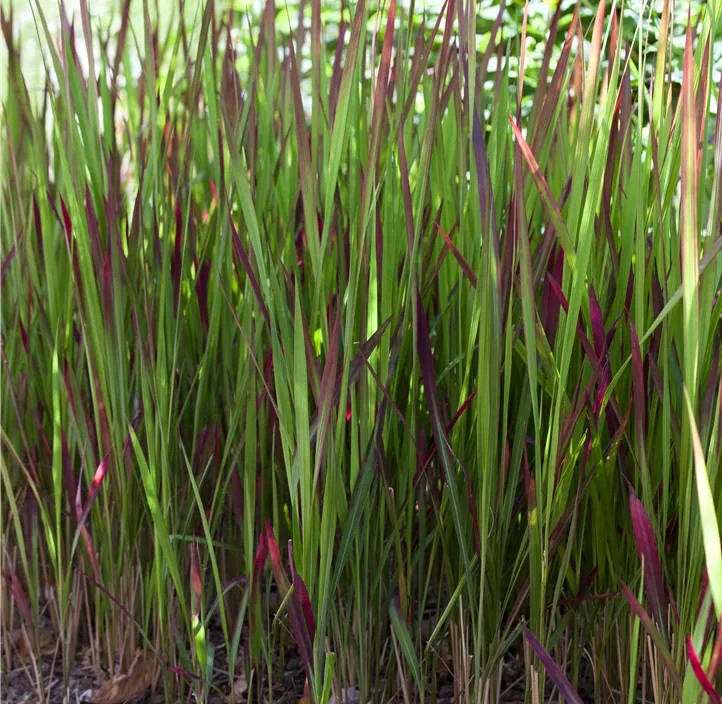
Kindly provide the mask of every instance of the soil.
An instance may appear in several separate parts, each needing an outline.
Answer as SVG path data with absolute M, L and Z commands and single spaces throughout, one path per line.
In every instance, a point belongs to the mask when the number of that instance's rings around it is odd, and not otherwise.
M 69 674 L 67 697 L 63 697 L 63 674 L 61 665 L 53 661 L 52 656 L 42 660 L 39 666 L 43 685 L 44 699 L 47 704 L 78 704 L 82 702 L 93 702 L 93 692 L 101 689 L 108 679 L 91 665 L 86 651 L 80 654 L 78 661 Z M 283 669 L 283 677 L 273 684 L 272 697 L 265 674 L 261 694 L 262 701 L 277 704 L 296 704 L 303 701 L 305 678 L 303 663 L 294 646 L 283 651 L 283 666 L 277 656 L 274 668 L 277 672 Z M 27 655 L 21 663 L 16 651 L 13 670 L 2 673 L 0 684 L 0 704 L 34 704 L 42 701 L 36 686 L 37 677 Z M 510 655 L 504 660 L 500 704 L 514 704 L 524 702 L 525 690 L 525 675 L 523 659 Z M 213 683 L 219 693 L 230 694 L 230 687 L 225 651 L 220 628 L 210 628 L 207 639 L 215 648 Z M 434 688 L 428 683 L 426 701 L 436 704 L 457 704 L 454 695 L 454 683 L 451 674 L 442 673 L 437 676 Z M 163 691 L 152 692 L 149 687 L 144 694 L 125 700 L 131 704 L 165 704 L 166 698 Z M 330 704 L 361 704 L 358 689 L 352 688 L 333 696 Z M 588 677 L 584 677 L 580 686 L 580 693 L 584 702 L 594 702 L 593 690 Z M 558 693 L 549 683 L 545 700 L 551 703 L 560 701 Z M 211 695 L 204 704 L 223 704 L 231 699 Z M 240 701 L 247 702 L 246 692 L 242 682 L 236 682 L 236 692 L 243 695 Z M 391 702 L 403 702 L 403 695 L 400 690 Z M 242 672 L 242 660 L 236 665 L 236 672 Z M 184 703 L 197 701 L 192 694 Z
M 68 699 L 63 698 L 62 669 L 56 666 L 51 672 L 51 661 L 46 661 L 41 664 L 47 704 L 76 704 L 80 702 L 92 702 L 92 691 L 104 684 L 91 667 L 74 667 L 70 674 Z M 296 654 L 289 652 L 285 662 L 283 681 L 274 684 L 272 701 L 278 704 L 295 704 L 303 699 L 305 675 L 300 657 Z M 40 700 L 28 668 L 16 668 L 3 677 L 0 702 L 10 704 L 34 704 Z M 524 702 L 525 686 L 523 667 L 518 668 L 509 663 L 503 679 L 501 704 L 514 704 Z M 437 680 L 435 704 L 455 704 L 453 682 L 450 675 Z M 148 692 L 126 701 L 130 704 L 166 704 L 164 692 Z M 352 689 L 343 691 L 341 696 L 332 698 L 333 704 L 360 704 L 358 690 Z M 558 694 L 549 686 L 546 701 L 559 702 Z M 582 694 L 584 702 L 593 702 L 593 694 L 582 687 Z M 225 700 L 217 696 L 211 696 L 206 704 L 225 704 Z M 264 702 L 271 701 L 266 683 L 264 683 Z M 227 681 L 227 673 L 219 672 L 219 679 L 223 678 Z M 399 693 L 398 702 L 403 701 L 403 696 Z M 432 701 L 428 695 L 426 701 Z M 227 690 L 228 686 L 220 688 Z

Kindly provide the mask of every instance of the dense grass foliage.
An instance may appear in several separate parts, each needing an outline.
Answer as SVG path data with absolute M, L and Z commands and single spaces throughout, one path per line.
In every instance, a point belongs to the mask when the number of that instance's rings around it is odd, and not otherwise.
M 380 9 L 366 0 L 332 13 L 313 0 L 292 18 L 271 0 L 253 22 L 205 3 L 187 26 L 178 13 L 160 37 L 146 1 L 141 26 L 128 21 L 130 0 L 122 3 L 119 32 L 107 37 L 83 0 L 76 23 L 64 17 L 55 43 L 40 7 L 33 5 L 37 29 L 48 51 L 47 88 L 37 101 L 26 91 L 10 14 L 3 15 L 9 89 L 3 106 L 2 231 L 2 668 L 24 661 L 35 678 L 49 633 L 66 680 L 82 648 L 100 673 L 127 672 L 140 647 L 155 664 L 151 682 L 172 701 L 228 695 L 243 670 L 252 702 L 271 698 L 289 646 L 303 658 L 307 701 L 325 702 L 346 687 L 359 687 L 361 701 L 434 701 L 439 680 L 451 673 L 458 702 L 499 702 L 511 657 L 523 663 L 527 701 L 541 702 L 552 690 L 575 703 L 585 682 L 595 701 L 720 702 L 722 649 L 721 456 L 722 119 L 717 112 L 720 1 L 706 3 L 677 37 L 669 0 L 643 7 L 637 24 L 615 3 L 550 8 L 542 36 L 533 41 L 524 5 L 478 20 L 475 0 L 446 0 L 438 16 L 413 17 L 391 0 Z

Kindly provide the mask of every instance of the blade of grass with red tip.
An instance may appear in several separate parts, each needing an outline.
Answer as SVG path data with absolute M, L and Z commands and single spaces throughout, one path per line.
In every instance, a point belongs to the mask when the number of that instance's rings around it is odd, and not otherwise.
M 522 155 L 530 172 L 549 217 L 553 225 L 569 266 L 573 269 L 575 265 L 576 255 L 574 245 L 564 220 L 547 182 L 536 160 L 519 127 L 510 116 L 509 121 L 512 128 Z

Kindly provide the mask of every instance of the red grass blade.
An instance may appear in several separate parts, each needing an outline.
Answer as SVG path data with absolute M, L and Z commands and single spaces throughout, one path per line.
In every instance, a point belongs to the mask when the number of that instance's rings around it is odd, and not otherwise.
M 680 214 L 680 237 L 685 343 L 684 366 L 684 381 L 692 395 L 693 409 L 696 409 L 696 391 L 699 349 L 699 292 L 698 217 L 697 208 L 699 177 L 697 166 L 697 133 L 695 115 L 694 93 L 695 71 L 692 42 L 691 25 L 688 19 L 683 62 L 683 74 L 682 93 L 680 100 L 682 107 L 682 140 Z
M 293 582 L 294 594 L 288 604 L 289 617 L 296 642 L 309 678 L 313 675 L 313 656 L 312 637 L 309 630 L 309 618 L 315 636 L 315 625 L 307 591 L 300 577 L 296 574 Z M 291 585 L 286 574 L 278 546 L 272 527 L 266 522 L 266 537 L 272 569 L 281 595 L 285 597 Z M 296 573 L 292 562 L 292 576 Z M 291 549 L 289 544 L 289 555 L 292 561 Z M 298 586 L 299 592 L 295 591 Z
M 303 661 L 309 678 L 314 674 L 313 649 L 313 642 L 315 637 L 316 627 L 310 600 L 305 584 L 296 571 L 294 565 L 291 540 L 288 541 L 288 551 L 292 582 L 294 589 L 292 602 L 289 606 L 289 613 Z
M 534 130 L 532 140 L 532 150 L 538 149 L 541 141 L 546 135 L 559 102 L 570 56 L 578 20 L 578 7 L 575 7 L 571 22 L 568 29 L 562 49 L 549 86 L 544 91 L 544 99 L 537 119 L 534 124 Z M 547 44 L 544 58 L 548 64 L 549 58 L 545 55 L 548 50 L 551 54 L 552 47 Z M 546 72 L 540 74 L 546 81 Z
M 518 126 L 510 116 L 509 120 L 519 147 L 539 193 L 548 215 L 554 227 L 561 246 L 571 266 L 574 266 L 575 254 L 574 245 L 556 201 L 535 157 Z
M 262 531 L 260 536 L 256 554 L 254 559 L 252 590 L 252 595 L 256 596 L 259 588 L 266 562 L 268 553 L 268 544 L 266 532 Z
M 202 595 L 202 584 L 196 540 L 194 538 L 190 548 L 191 555 L 190 560 L 190 572 L 192 608 L 193 616 L 196 617 L 200 614 L 200 607 Z
M 720 665 L 722 662 L 722 616 L 718 621 L 717 626 L 717 630 L 714 644 L 711 655 L 707 673 L 710 680 L 712 681 L 716 680 Z
M 458 249 L 453 243 L 445 231 L 440 227 L 439 223 L 435 221 L 434 223 L 448 247 L 456 259 L 464 274 L 475 289 L 477 285 L 477 278 L 471 267 Z
M 94 502 L 100 492 L 107 470 L 109 461 L 109 457 L 105 456 L 97 468 L 81 514 L 79 515 L 78 520 L 79 525 L 84 524 L 90 512 Z
M 282 563 L 282 560 L 277 542 L 272 527 L 267 521 L 265 527 L 265 534 L 269 557 L 270 557 L 272 570 L 282 596 L 284 597 L 290 587 L 289 581 Z
M 686 639 L 686 650 L 689 661 L 693 671 L 700 684 L 709 697 L 713 704 L 722 704 L 722 699 L 710 681 L 703 668 L 690 636 L 688 635 Z

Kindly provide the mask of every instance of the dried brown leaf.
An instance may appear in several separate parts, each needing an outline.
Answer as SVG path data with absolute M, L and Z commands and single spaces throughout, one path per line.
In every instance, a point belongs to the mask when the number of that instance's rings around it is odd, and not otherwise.
M 239 674 L 235 681 L 233 689 L 234 699 L 237 702 L 245 701 L 245 694 L 248 689 L 248 684 L 245 673 L 245 669 L 241 661 L 239 664 Z
M 146 650 L 138 650 L 131 664 L 127 674 L 113 676 L 100 690 L 92 690 L 91 701 L 95 704 L 122 704 L 128 700 L 141 694 L 152 685 L 157 667 L 153 654 Z
M 13 640 L 16 645 L 18 655 L 21 661 L 27 662 L 31 652 L 40 659 L 53 656 L 56 650 L 57 640 L 51 633 L 41 628 L 38 631 L 38 650 L 36 651 L 35 645 L 30 635 L 25 628 L 13 632 Z

